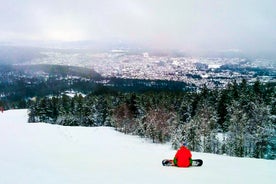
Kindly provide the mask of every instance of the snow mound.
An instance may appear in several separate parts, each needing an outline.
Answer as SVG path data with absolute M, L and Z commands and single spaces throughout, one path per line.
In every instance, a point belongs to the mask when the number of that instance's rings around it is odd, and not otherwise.
M 276 161 L 271 161 L 258 159 L 240 158 L 199 153 L 193 153 L 193 158 L 200 158 L 204 160 L 204 165 L 201 167 L 179 168 L 173 167 L 164 167 L 160 164 L 163 158 L 172 158 L 176 152 L 167 144 L 163 145 L 151 143 L 135 136 L 125 135 L 115 131 L 111 128 L 103 127 L 90 128 L 86 127 L 64 127 L 55 125 L 40 123 L 27 123 L 27 110 L 10 110 L 0 114 L 0 144 L 1 148 L 0 155 L 0 184 L 7 184 L 80 184 L 103 183 L 134 184 L 155 183 L 162 184 L 169 183 L 212 184 L 217 183 L 242 184 L 246 183 L 255 184 L 270 184 L 276 181 L 275 169 L 276 165 Z

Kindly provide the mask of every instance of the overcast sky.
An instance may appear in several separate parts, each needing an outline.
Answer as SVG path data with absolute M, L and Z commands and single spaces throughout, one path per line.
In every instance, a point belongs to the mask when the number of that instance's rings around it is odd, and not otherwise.
M 229 50 L 245 52 L 265 52 L 276 53 L 276 0 L 0 0 L 0 41 L 16 41 L 20 40 L 29 41 L 66 41 L 89 40 L 119 40 L 135 42 L 152 46 L 158 48 L 173 48 L 193 51 L 202 50 Z

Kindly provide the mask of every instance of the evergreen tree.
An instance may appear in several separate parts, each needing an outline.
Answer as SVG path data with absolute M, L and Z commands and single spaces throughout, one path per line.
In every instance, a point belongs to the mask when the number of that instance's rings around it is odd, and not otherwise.
M 186 143 L 186 139 L 185 135 L 186 135 L 184 124 L 180 123 L 176 123 L 178 122 L 176 120 L 174 125 L 173 123 L 173 130 L 171 131 L 172 133 L 171 137 L 172 147 L 174 149 L 178 149 L 180 145 L 182 145 L 185 141 Z
M 246 137 L 247 129 L 246 131 L 246 126 L 248 123 L 248 118 L 246 114 L 240 106 L 238 102 L 237 101 L 233 101 L 232 106 L 228 107 L 229 117 L 229 130 L 227 140 L 226 139 L 227 145 L 227 150 L 228 155 L 235 156 L 243 157 L 245 152 L 244 153 L 245 148 L 244 148 Z
M 179 123 L 183 124 L 187 123 L 191 120 L 192 114 L 192 108 L 190 103 L 185 100 L 183 100 L 179 109 L 178 108 Z
M 28 111 L 28 122 L 32 123 L 35 122 L 36 122 L 37 110 L 36 112 L 37 107 L 36 109 L 36 105 L 35 101 L 29 101 L 29 105 L 27 106 L 29 106 Z
M 49 122 L 47 121 L 48 117 L 48 112 L 47 112 L 48 110 L 46 98 L 43 98 L 39 101 L 38 108 L 39 106 L 38 111 L 39 121 L 42 122 Z
M 197 123 L 200 121 L 196 118 L 193 118 L 190 122 L 184 125 L 184 133 L 185 131 L 184 138 L 185 142 L 188 144 L 189 148 L 193 151 L 201 151 L 201 147 L 200 145 L 201 141 L 200 138 L 199 127 Z
M 218 98 L 218 106 L 217 111 L 219 116 L 218 123 L 225 132 L 227 128 L 227 127 L 224 126 L 224 123 L 226 119 L 227 111 L 227 95 L 226 90 L 222 90 L 222 91 Z

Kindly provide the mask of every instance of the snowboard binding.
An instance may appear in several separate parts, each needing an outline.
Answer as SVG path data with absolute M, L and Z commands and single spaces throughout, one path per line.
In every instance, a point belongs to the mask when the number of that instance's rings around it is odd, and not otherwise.
M 192 165 L 190 166 L 202 166 L 203 164 L 203 160 L 199 159 L 193 159 L 192 161 Z
M 203 160 L 199 159 L 193 159 L 192 162 L 191 166 L 193 166 L 198 167 L 203 165 Z M 165 166 L 175 166 L 173 162 L 174 161 L 169 159 L 165 159 L 162 161 L 162 165 Z
M 165 166 L 173 166 L 173 161 L 171 160 L 166 159 L 162 161 L 162 165 Z

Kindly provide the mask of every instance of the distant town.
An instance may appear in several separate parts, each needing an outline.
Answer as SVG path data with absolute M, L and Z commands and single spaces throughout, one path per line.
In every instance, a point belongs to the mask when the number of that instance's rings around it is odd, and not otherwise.
M 147 52 L 135 53 L 130 53 L 127 51 L 118 49 L 114 49 L 107 52 L 96 53 L 82 52 L 61 52 L 55 51 L 41 52 L 42 57 L 38 57 L 27 62 L 26 64 L 47 64 L 64 65 L 84 67 L 95 70 L 98 73 L 105 78 L 135 79 L 152 80 L 157 80 L 176 81 L 194 85 L 198 87 L 205 85 L 209 88 L 223 87 L 233 80 L 240 81 L 245 78 L 249 83 L 254 82 L 258 79 L 262 82 L 276 82 L 276 69 L 274 62 L 264 59 L 258 59 L 250 60 L 246 58 L 234 57 L 194 57 L 154 55 Z M 105 79 L 102 83 L 109 83 Z
M 204 88 L 213 89 L 227 89 L 229 84 L 237 83 L 238 84 L 245 80 L 248 85 L 258 84 L 258 82 L 274 86 L 276 83 L 276 63 L 271 60 L 263 59 L 256 59 L 234 56 L 217 56 L 209 57 L 205 56 L 197 57 L 193 57 L 180 53 L 159 53 L 144 49 L 143 50 L 111 49 L 107 49 L 99 51 L 94 51 L 82 49 L 39 48 L 29 47 L 1 47 L 0 52 L 0 103 L 7 108 L 26 108 L 28 100 L 35 97 L 54 96 L 65 94 L 75 95 L 82 94 L 86 95 L 92 93 L 96 94 L 115 93 L 117 92 L 136 93 L 168 91 L 173 92 L 201 92 Z

